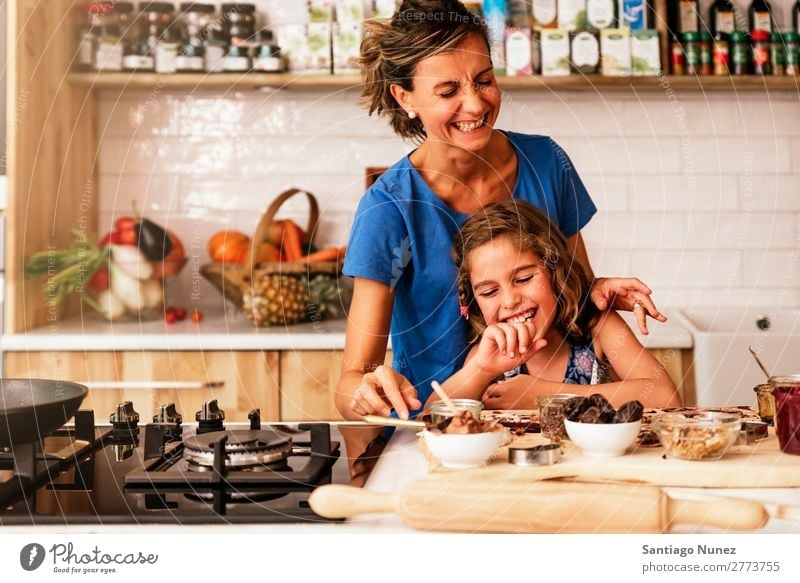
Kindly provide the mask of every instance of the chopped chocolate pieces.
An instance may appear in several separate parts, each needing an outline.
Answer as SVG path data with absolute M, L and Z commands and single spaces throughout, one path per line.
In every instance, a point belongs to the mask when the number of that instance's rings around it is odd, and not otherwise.
M 566 403 L 565 410 L 566 418 L 571 421 L 578 421 L 579 416 L 592 405 L 591 401 L 586 397 L 573 397 Z
M 642 418 L 644 411 L 644 406 L 637 399 L 624 404 L 616 411 L 612 422 L 617 423 L 626 423 L 638 421 Z
M 597 393 L 587 397 L 575 397 L 567 401 L 565 408 L 566 419 L 574 422 L 589 423 L 625 423 L 638 421 L 643 418 L 644 406 L 637 400 L 624 403 L 617 411 L 602 394 Z
M 578 422 L 595 424 L 598 423 L 604 423 L 603 418 L 603 412 L 599 407 L 595 406 L 591 406 L 578 416 Z

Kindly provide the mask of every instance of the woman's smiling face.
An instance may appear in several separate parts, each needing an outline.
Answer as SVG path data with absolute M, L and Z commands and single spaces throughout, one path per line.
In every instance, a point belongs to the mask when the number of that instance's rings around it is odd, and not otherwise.
M 531 321 L 535 324 L 538 336 L 543 337 L 556 319 L 558 308 L 552 285 L 552 277 L 541 257 L 530 251 L 520 250 L 516 241 L 511 236 L 502 236 L 471 251 L 469 255 L 469 275 L 473 293 L 486 323 Z
M 395 85 L 392 93 L 405 110 L 415 112 L 424 126 L 428 138 L 452 144 L 469 151 L 479 151 L 487 146 L 492 136 L 492 129 L 499 114 L 501 97 L 485 41 L 477 35 L 470 35 L 463 40 L 454 51 L 425 59 L 416 66 L 413 82 L 414 90 L 409 92 Z

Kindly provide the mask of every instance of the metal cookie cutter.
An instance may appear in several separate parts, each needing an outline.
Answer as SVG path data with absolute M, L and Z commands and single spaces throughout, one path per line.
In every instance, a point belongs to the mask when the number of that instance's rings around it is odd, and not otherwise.
M 735 445 L 750 445 L 767 438 L 768 436 L 768 425 L 763 422 L 748 421 L 746 422 L 742 422 L 740 431 Z
M 552 465 L 559 462 L 562 456 L 561 449 L 557 443 L 537 446 L 527 447 L 509 447 L 509 463 L 519 466 L 531 466 Z

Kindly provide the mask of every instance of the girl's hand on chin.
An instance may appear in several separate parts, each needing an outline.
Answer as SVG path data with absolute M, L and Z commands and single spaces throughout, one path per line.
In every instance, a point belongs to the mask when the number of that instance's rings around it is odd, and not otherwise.
M 475 363 L 480 369 L 494 375 L 498 375 L 515 368 L 527 360 L 546 345 L 547 341 L 543 339 L 536 339 L 537 330 L 533 323 L 529 322 L 519 323 L 502 322 L 488 326 L 483 333 L 476 353 L 474 357 Z

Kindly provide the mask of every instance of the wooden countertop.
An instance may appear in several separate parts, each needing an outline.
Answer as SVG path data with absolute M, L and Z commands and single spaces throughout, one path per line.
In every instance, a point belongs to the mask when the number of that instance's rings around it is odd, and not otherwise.
M 0 336 L 0 351 L 30 351 L 51 350 L 74 351 L 145 350 L 340 350 L 344 347 L 346 320 L 333 320 L 280 327 L 255 328 L 240 312 L 226 311 L 207 311 L 199 327 L 189 320 L 169 325 L 160 320 L 140 322 L 110 323 L 91 313 L 84 318 L 76 317 L 22 334 L 11 334 Z M 692 336 L 673 316 L 666 324 L 650 323 L 650 336 L 637 335 L 643 345 L 651 349 L 692 348 Z M 633 314 L 625 313 L 623 317 L 635 329 Z

